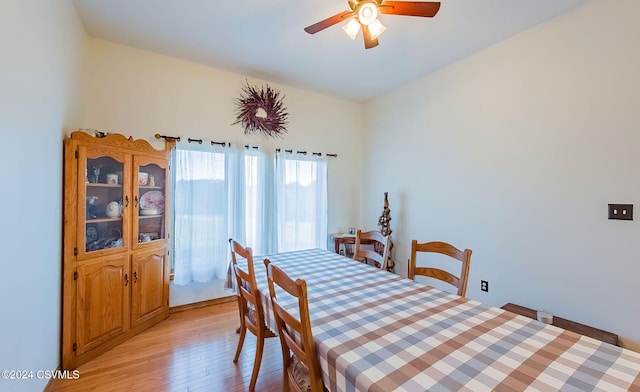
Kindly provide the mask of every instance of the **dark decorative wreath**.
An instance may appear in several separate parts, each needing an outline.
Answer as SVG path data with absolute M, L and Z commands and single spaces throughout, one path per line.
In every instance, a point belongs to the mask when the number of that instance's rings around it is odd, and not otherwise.
M 281 96 L 279 91 L 274 90 L 268 84 L 259 91 L 248 84 L 243 88 L 240 97 L 236 99 L 237 111 L 236 121 L 232 125 L 241 123 L 244 129 L 244 133 L 247 134 L 257 131 L 261 132 L 265 135 L 273 137 L 282 137 L 282 134 L 287 132 L 286 128 L 288 116 L 283 100 L 284 96 Z

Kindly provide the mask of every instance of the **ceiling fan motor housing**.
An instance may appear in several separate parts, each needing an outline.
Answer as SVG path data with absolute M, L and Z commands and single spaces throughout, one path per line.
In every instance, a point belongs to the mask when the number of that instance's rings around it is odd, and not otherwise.
M 378 12 L 376 3 L 372 1 L 365 1 L 358 3 L 356 9 L 357 17 L 360 23 L 367 26 L 377 19 L 378 15 Z

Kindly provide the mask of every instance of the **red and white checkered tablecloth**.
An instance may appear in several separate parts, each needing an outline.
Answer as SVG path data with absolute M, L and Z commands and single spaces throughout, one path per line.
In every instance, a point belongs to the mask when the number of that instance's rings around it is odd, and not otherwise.
M 307 281 L 310 315 L 325 386 L 332 391 L 368 391 L 372 392 L 407 391 L 600 391 L 640 391 L 640 354 L 605 343 L 465 298 L 436 289 L 366 265 L 325 250 L 314 249 L 255 257 L 256 278 L 262 294 L 269 326 L 275 330 L 268 295 L 268 289 L 263 259 L 268 258 L 294 279 L 301 278 Z M 287 305 L 287 300 L 282 293 L 278 293 Z M 291 301 L 292 310 L 298 305 Z

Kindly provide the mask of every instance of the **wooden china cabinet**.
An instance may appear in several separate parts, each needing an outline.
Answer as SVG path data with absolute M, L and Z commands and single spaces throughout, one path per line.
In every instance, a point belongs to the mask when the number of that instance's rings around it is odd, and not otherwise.
M 63 369 L 72 369 L 101 354 L 134 335 L 166 318 L 169 313 L 169 280 L 170 268 L 167 255 L 167 201 L 169 186 L 169 160 L 171 145 L 167 144 L 164 150 L 157 150 L 144 140 L 135 140 L 116 133 L 97 137 L 76 130 L 64 141 L 64 233 L 63 256 L 62 363 Z

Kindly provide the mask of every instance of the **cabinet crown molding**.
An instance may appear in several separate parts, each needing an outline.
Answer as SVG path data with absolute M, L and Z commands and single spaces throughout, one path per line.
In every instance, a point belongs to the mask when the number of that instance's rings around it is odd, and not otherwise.
M 163 150 L 153 147 L 147 140 L 141 139 L 134 139 L 131 136 L 127 137 L 118 133 L 110 133 L 103 137 L 97 137 L 83 131 L 78 130 L 71 133 L 70 138 L 75 140 L 89 142 L 94 142 L 99 141 L 104 146 L 108 146 L 118 148 L 123 148 L 133 150 L 137 152 L 151 152 L 156 153 Z

